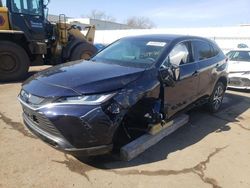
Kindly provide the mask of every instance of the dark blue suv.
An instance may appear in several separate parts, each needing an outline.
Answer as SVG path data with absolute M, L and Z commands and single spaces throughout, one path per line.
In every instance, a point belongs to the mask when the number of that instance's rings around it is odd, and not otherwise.
M 140 36 L 123 38 L 110 45 L 100 52 L 89 61 L 81 61 L 71 62 L 53 67 L 37 74 L 28 79 L 23 85 L 19 97 L 23 110 L 23 117 L 25 125 L 37 136 L 55 148 L 74 155 L 97 155 L 109 152 L 132 140 L 147 131 L 150 126 L 173 118 L 176 114 L 193 107 L 197 104 L 205 104 L 211 112 L 217 112 L 221 105 L 227 84 L 227 59 L 215 43 L 205 38 L 189 36 L 165 35 L 146 35 Z

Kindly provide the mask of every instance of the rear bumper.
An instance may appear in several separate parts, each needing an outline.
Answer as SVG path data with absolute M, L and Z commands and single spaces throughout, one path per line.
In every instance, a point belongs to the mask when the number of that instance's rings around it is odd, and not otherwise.
M 112 144 L 108 145 L 104 145 L 86 148 L 76 148 L 70 144 L 67 140 L 61 137 L 57 137 L 46 132 L 40 129 L 31 121 L 27 118 L 25 114 L 23 112 L 23 118 L 25 126 L 35 135 L 54 148 L 63 152 L 66 153 L 76 156 L 91 156 L 105 154 L 111 152 L 113 148 L 113 146 Z

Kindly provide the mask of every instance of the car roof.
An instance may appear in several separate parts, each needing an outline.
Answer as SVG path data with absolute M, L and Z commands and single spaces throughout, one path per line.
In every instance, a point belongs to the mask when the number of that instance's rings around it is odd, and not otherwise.
M 125 37 L 125 38 L 136 39 L 141 38 L 141 39 L 158 40 L 163 40 L 168 41 L 179 40 L 177 39 L 181 40 L 196 39 L 198 39 L 205 40 L 210 42 L 212 41 L 206 38 L 196 36 L 184 35 L 167 34 L 150 34 L 148 35 L 141 35 Z

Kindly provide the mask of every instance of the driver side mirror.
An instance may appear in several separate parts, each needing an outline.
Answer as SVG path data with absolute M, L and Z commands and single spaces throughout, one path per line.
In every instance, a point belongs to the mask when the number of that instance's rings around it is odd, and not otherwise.
M 159 78 L 160 82 L 161 82 L 165 85 L 169 86 L 174 87 L 176 83 L 180 78 L 180 70 L 179 66 L 171 64 L 170 63 L 168 67 L 166 67 L 164 66 L 160 68 L 159 73 Z
M 179 81 L 180 77 L 180 67 L 176 65 L 172 65 L 172 69 L 174 77 L 175 82 L 176 81 Z

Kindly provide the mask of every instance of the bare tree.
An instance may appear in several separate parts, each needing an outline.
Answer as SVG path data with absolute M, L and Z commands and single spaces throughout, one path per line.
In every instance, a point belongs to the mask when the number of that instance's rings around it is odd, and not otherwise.
M 127 19 L 126 24 L 132 27 L 142 29 L 150 29 L 155 27 L 155 25 L 149 18 L 145 17 L 137 17 L 133 16 L 135 17 L 131 17 Z
M 96 10 L 92 10 L 89 14 L 85 16 L 84 15 L 81 17 L 87 17 L 93 19 L 97 19 L 107 21 L 115 22 L 116 20 L 115 18 L 111 16 L 106 14 L 104 11 Z

